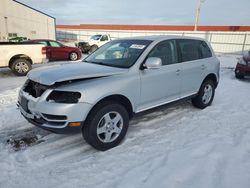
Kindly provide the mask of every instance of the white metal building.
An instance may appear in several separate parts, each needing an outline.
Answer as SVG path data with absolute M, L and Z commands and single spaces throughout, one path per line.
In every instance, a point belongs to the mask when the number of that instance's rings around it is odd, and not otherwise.
M 198 29 L 200 31 L 194 31 L 194 26 L 183 26 L 151 25 L 117 25 L 83 24 L 78 25 L 57 25 L 57 39 L 64 41 L 83 41 L 87 39 L 91 36 L 97 34 L 109 34 L 112 39 L 126 37 L 140 36 L 153 35 L 167 35 L 190 36 L 203 38 L 210 42 L 213 48 L 216 53 L 241 54 L 245 52 L 250 50 L 250 26 L 199 26 Z
M 55 39 L 55 28 L 56 22 L 55 18 L 44 13 L 40 11 L 26 5 L 15 0 L 0 0 L 0 41 L 6 41 L 10 38 L 17 37 L 26 37 L 29 39 Z

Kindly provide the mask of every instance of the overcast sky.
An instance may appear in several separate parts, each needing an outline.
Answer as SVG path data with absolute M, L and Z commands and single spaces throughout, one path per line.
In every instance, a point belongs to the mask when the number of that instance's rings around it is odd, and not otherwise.
M 121 0 L 19 0 L 19 1 L 48 14 L 56 18 L 57 20 L 57 24 L 84 24 L 88 23 L 95 24 L 146 24 L 155 25 L 159 24 L 166 25 L 193 25 L 195 21 L 195 10 L 197 6 L 197 0 Z M 250 0 L 205 0 L 201 8 L 200 25 L 250 25 Z

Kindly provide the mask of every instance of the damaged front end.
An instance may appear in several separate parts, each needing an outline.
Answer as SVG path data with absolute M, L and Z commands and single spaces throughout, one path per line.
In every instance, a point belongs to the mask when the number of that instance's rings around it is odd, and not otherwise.
M 61 83 L 57 83 L 53 85 L 49 86 L 41 84 L 32 80 L 28 79 L 22 88 L 19 93 L 18 101 L 17 105 L 22 115 L 31 123 L 42 128 L 58 133 L 78 132 L 83 124 L 84 116 L 80 113 L 76 113 L 76 111 L 82 111 L 87 113 L 91 107 L 90 105 L 85 103 L 79 102 L 79 100 L 81 97 L 81 93 L 72 91 L 64 91 L 56 90 L 57 87 L 65 84 L 72 83 L 72 81 L 69 81 Z M 69 126 L 73 124 L 75 126 Z

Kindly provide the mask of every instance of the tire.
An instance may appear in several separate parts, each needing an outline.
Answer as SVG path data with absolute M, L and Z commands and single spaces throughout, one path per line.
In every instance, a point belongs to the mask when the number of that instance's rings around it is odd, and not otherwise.
M 205 80 L 202 84 L 199 91 L 197 96 L 196 97 L 192 99 L 192 104 L 196 107 L 202 109 L 206 108 L 207 106 L 211 105 L 212 102 L 214 97 L 215 91 L 215 85 L 213 81 L 211 80 Z
M 75 52 L 71 52 L 69 55 L 69 60 L 74 61 L 76 61 L 78 58 L 78 54 Z
M 15 59 L 12 63 L 10 67 L 11 69 L 14 73 L 15 74 L 18 76 L 23 76 L 27 75 L 27 74 L 32 68 L 30 61 L 26 60 L 28 59 L 18 58 L 20 59 Z
M 235 76 L 237 79 L 244 79 L 244 75 L 240 75 L 236 73 Z
M 88 53 L 90 54 L 97 50 L 98 48 L 98 46 L 96 45 L 92 45 L 90 48 L 90 49 Z
M 95 107 L 90 113 L 82 129 L 82 133 L 85 140 L 89 144 L 93 147 L 98 150 L 104 151 L 112 148 L 118 145 L 122 141 L 126 134 L 128 128 L 129 122 L 129 117 L 128 113 L 124 107 L 120 104 L 109 101 L 101 103 Z

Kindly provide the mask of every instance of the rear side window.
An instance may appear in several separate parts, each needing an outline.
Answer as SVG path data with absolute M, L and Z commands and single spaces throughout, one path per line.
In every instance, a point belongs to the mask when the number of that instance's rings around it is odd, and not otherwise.
M 202 41 L 201 42 L 199 46 L 199 47 L 201 54 L 202 58 L 208 58 L 212 56 L 212 55 L 211 51 L 206 42 Z
M 174 64 L 178 62 L 177 58 L 177 54 L 176 45 L 174 40 L 168 40 L 161 42 L 156 45 L 149 54 L 148 57 L 157 57 L 161 58 L 162 62 L 162 65 L 165 65 Z
M 179 47 L 182 60 L 182 62 L 189 61 L 191 61 L 206 58 L 211 57 L 212 55 L 211 51 L 207 44 L 203 41 L 188 39 L 179 39 L 178 42 Z

